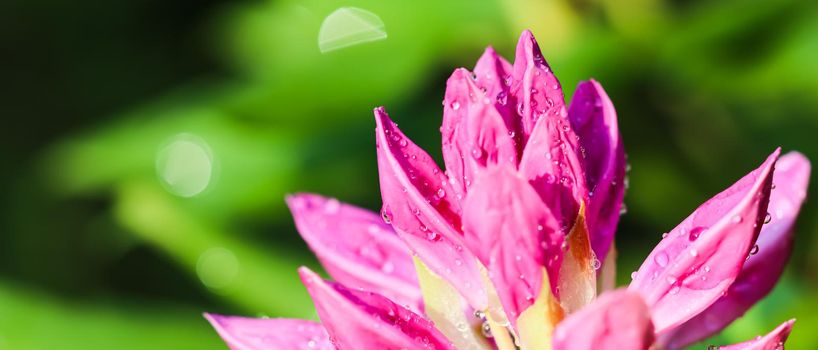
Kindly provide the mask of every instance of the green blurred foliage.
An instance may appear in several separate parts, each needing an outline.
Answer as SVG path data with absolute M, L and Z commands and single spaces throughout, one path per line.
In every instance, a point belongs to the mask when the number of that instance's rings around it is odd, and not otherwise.
M 592 77 L 603 84 L 616 105 L 631 167 L 625 215 L 617 239 L 621 285 L 661 236 L 695 207 L 757 165 L 776 145 L 818 159 L 818 68 L 818 3 L 807 0 L 734 1 L 608 0 L 419 1 L 406 2 L 362 1 L 122 1 L 111 4 L 13 0 L 0 6 L 0 21 L 10 29 L 2 31 L 4 66 L 2 161 L 6 170 L 0 177 L 0 349 L 224 348 L 199 314 L 204 311 L 257 315 L 316 318 L 295 271 L 298 265 L 318 266 L 294 230 L 282 198 L 288 193 L 310 190 L 377 210 L 379 198 L 371 109 L 384 104 L 406 133 L 438 159 L 440 108 L 446 77 L 457 66 L 471 67 L 488 44 L 511 60 L 519 31 L 531 27 L 569 96 L 578 81 Z M 799 221 L 796 249 L 784 280 L 771 296 L 711 342 L 736 342 L 765 332 L 789 317 L 799 318 L 790 341 L 794 348 L 816 348 L 818 338 L 808 330 L 816 326 L 816 253 L 816 207 L 809 201 Z M 157 170 L 157 154 L 181 133 L 202 139 L 213 166 L 208 189 L 191 198 L 173 195 Z M 378 14 L 389 38 L 322 54 L 318 48 L 318 31 L 325 16 L 342 6 L 355 6 Z M 213 249 L 226 253 L 211 261 Z

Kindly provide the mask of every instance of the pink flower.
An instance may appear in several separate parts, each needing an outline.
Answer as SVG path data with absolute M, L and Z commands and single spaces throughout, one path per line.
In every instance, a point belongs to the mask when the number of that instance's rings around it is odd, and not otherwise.
M 601 86 L 593 80 L 580 83 L 569 106 L 565 105 L 560 84 L 545 61 L 531 32 L 521 35 L 513 65 L 488 48 L 472 72 L 456 69 L 447 84 L 442 127 L 444 170 L 400 131 L 382 108 L 375 109 L 377 154 L 383 207 L 380 215 L 317 195 L 299 194 L 286 199 L 300 233 L 336 282 L 328 282 L 304 267 L 298 271 L 316 307 L 321 323 L 286 319 L 254 319 L 206 314 L 231 349 L 561 349 L 677 349 L 706 338 L 724 328 L 767 294 L 777 282 L 792 248 L 792 228 L 804 197 L 810 170 L 809 162 L 797 152 L 781 156 L 777 149 L 760 166 L 698 208 L 664 237 L 638 270 L 628 288 L 612 289 L 615 254 L 613 240 L 625 189 L 625 155 L 613 105 Z M 724 349 L 771 349 L 782 346 L 793 324 L 791 319 L 765 337 Z

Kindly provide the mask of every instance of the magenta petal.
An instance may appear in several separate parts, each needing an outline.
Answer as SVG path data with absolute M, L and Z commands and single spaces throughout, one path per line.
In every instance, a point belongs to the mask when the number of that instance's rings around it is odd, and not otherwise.
M 480 171 L 490 166 L 501 163 L 508 163 L 515 168 L 518 161 L 514 135 L 505 124 L 503 118 L 495 107 L 495 98 L 477 86 L 471 74 L 466 69 L 458 69 L 452 74 L 447 83 L 443 122 L 441 129 L 443 154 L 449 177 L 454 180 L 458 195 L 465 194 L 468 187 Z
M 478 179 L 466 199 L 464 206 L 464 222 L 468 246 L 488 268 L 489 276 L 495 287 L 503 307 L 511 320 L 515 320 L 519 314 L 533 304 L 540 291 L 543 279 L 543 269 L 548 270 L 550 286 L 557 286 L 559 269 L 562 261 L 563 252 L 561 248 L 564 238 L 557 220 L 527 181 L 514 171 L 512 167 L 499 166 L 487 171 Z
M 475 65 L 474 70 L 475 81 L 478 87 L 486 90 L 486 95 L 494 100 L 492 102 L 498 112 L 502 117 L 508 130 L 513 132 L 518 155 L 522 153 L 522 135 L 520 131 L 520 117 L 517 113 L 516 109 L 517 103 L 515 96 L 511 93 L 512 76 L 513 68 L 511 64 L 496 53 L 492 47 L 488 47 Z
M 567 118 L 553 117 L 539 119 L 524 150 L 519 168 L 521 174 L 527 178 L 543 200 L 561 220 L 563 231 L 566 235 L 573 225 L 581 202 L 588 203 L 588 195 L 583 167 L 580 158 L 580 148 L 576 137 L 571 129 Z
M 446 177 L 439 169 L 432 158 L 407 138 L 389 118 L 383 108 L 376 108 L 375 113 L 377 126 L 376 131 L 376 139 L 381 191 L 384 206 L 382 212 L 384 219 L 390 222 L 398 234 L 431 270 L 449 282 L 476 309 L 484 309 L 487 305 L 487 297 L 482 285 L 482 279 L 476 259 L 464 246 L 460 218 L 460 203 Z
M 810 162 L 798 152 L 792 152 L 781 157 L 776 164 L 773 181 L 775 188 L 771 191 L 768 209 L 770 222 L 762 227 L 757 241 L 758 249 L 744 264 L 738 276 L 725 295 L 704 311 L 668 335 L 665 348 L 670 349 L 678 349 L 706 338 L 718 332 L 742 315 L 771 291 L 781 276 L 792 249 L 794 223 L 805 197 L 810 175 Z
M 352 288 L 360 288 L 378 293 L 415 310 L 420 310 L 422 296 L 418 284 L 410 251 L 395 233 L 391 226 L 384 223 L 378 214 L 340 202 L 334 199 L 311 194 L 300 194 L 287 197 L 287 202 L 293 215 L 298 231 L 317 256 L 329 274 L 336 280 Z
M 556 327 L 553 340 L 554 350 L 607 350 L 648 350 L 653 343 L 653 329 L 648 308 L 638 294 L 625 290 L 615 290 L 603 294 L 591 304 L 568 317 Z
M 624 181 L 626 166 L 624 146 L 618 128 L 616 112 L 612 103 L 600 84 L 593 80 L 581 82 L 578 86 L 568 110 L 568 116 L 573 130 L 579 137 L 582 157 L 584 165 L 586 183 L 590 197 L 586 213 L 586 217 L 589 227 L 591 244 L 598 259 L 604 261 L 612 243 L 619 218 L 625 190 Z
M 785 322 L 765 336 L 759 338 L 734 345 L 722 346 L 717 349 L 721 350 L 784 350 L 784 345 L 791 331 L 795 320 L 792 319 Z
M 512 92 L 518 103 L 518 112 L 521 117 L 521 129 L 524 135 L 525 144 L 519 167 L 521 173 L 527 177 L 548 206 L 561 217 L 564 234 L 573 226 L 581 202 L 588 203 L 588 192 L 585 183 L 585 175 L 581 161 L 581 150 L 578 138 L 572 129 L 571 124 L 567 117 L 562 89 L 558 81 L 545 61 L 535 39 L 530 31 L 524 31 L 519 39 L 513 70 Z
M 511 92 L 517 103 L 517 113 L 521 117 L 520 130 L 523 134 L 524 143 L 533 132 L 535 125 L 539 119 L 545 116 L 565 117 L 565 107 L 564 96 L 559 82 L 544 59 L 536 40 L 531 32 L 526 30 L 521 35 L 517 46 L 511 85 Z
M 222 338 L 232 350 L 330 350 L 335 349 L 323 327 L 317 322 L 296 319 L 250 318 L 212 314 L 205 314 L 205 316 Z
M 717 300 L 735 280 L 757 237 L 765 217 L 772 182 L 773 168 L 780 151 L 776 149 L 759 168 L 751 172 L 729 188 L 706 202 L 668 234 L 657 246 L 641 266 L 629 288 L 642 294 L 651 309 L 654 324 L 658 335 L 668 332 L 701 312 Z
M 318 315 L 337 349 L 453 349 L 451 344 L 434 326 L 432 322 L 376 293 L 352 290 L 339 284 L 325 281 L 308 269 L 303 267 L 298 270 L 302 280 L 314 302 Z

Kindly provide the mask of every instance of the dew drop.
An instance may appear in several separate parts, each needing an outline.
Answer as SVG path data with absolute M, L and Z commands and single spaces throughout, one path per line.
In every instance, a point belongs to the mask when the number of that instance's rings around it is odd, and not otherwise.
M 668 255 L 666 252 L 662 251 L 662 252 L 657 253 L 655 257 L 654 258 L 655 263 L 661 267 L 664 267 L 668 265 L 669 259 Z
M 382 210 L 381 212 L 381 216 L 383 220 L 386 224 L 391 224 L 392 219 L 392 215 L 388 208 L 388 207 L 385 206 Z
M 327 214 L 337 214 L 340 209 L 340 203 L 337 199 L 333 198 L 328 200 L 327 201 L 324 206 L 324 212 Z
M 771 221 L 772 217 L 770 213 L 768 212 L 767 212 L 764 219 L 764 224 L 769 224 Z
M 477 147 L 473 147 L 471 151 L 471 156 L 475 159 L 480 159 L 483 155 L 483 150 Z
M 691 229 L 689 233 L 688 238 L 691 242 L 694 241 L 699 238 L 699 237 L 702 233 L 706 231 L 706 227 L 696 227 L 692 229 Z
M 593 256 L 591 260 L 590 265 L 591 269 L 595 270 L 599 270 L 601 267 L 601 263 L 599 259 L 595 256 Z
M 497 103 L 504 106 L 507 104 L 508 97 L 506 92 L 504 91 L 502 91 L 498 93 L 496 97 Z
M 451 105 L 452 110 L 456 111 L 459 110 L 460 106 L 460 103 L 458 101 L 454 101 Z
M 446 194 L 445 190 L 443 188 L 439 188 L 441 189 L 438 189 L 436 195 L 437 193 L 438 198 L 444 198 Z
M 490 326 L 488 322 L 484 322 L 481 326 L 481 330 L 482 334 L 485 338 L 490 338 L 494 337 L 492 335 Z

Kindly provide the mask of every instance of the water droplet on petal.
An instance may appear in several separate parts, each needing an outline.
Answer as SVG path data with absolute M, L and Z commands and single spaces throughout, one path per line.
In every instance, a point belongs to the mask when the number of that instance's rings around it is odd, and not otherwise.
M 662 251 L 662 252 L 657 253 L 654 258 L 655 263 L 659 266 L 664 267 L 668 265 L 669 259 L 668 255 L 666 252 Z
M 749 252 L 749 255 L 754 255 L 758 253 L 759 251 L 759 245 L 757 244 L 755 244 L 751 249 Z
M 327 214 L 337 214 L 340 209 L 340 203 L 337 199 L 333 198 L 332 198 L 328 200 L 327 201 L 324 206 L 324 212 Z
M 696 227 L 692 229 L 691 229 L 688 236 L 689 241 L 693 241 L 697 240 L 702 233 L 706 231 L 706 227 Z
M 484 322 L 481 326 L 481 330 L 482 334 L 485 338 L 491 338 L 493 337 L 490 326 L 488 322 Z
M 595 256 L 593 256 L 591 260 L 590 265 L 591 269 L 595 270 L 599 270 L 601 267 L 601 263 L 599 259 Z
M 666 277 L 666 282 L 671 285 L 675 284 L 677 282 L 677 278 L 671 275 L 670 275 Z
M 497 102 L 501 105 L 505 106 L 507 103 L 508 97 L 506 92 L 505 91 L 501 91 L 497 94 L 496 98 Z
M 391 224 L 392 215 L 388 208 L 388 207 L 385 206 L 382 210 L 381 213 L 382 218 L 385 223 L 387 224 Z
M 471 156 L 475 159 L 480 159 L 483 155 L 483 150 L 477 147 L 473 147 L 471 151 Z

